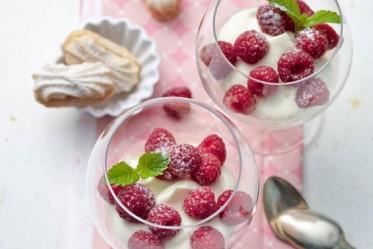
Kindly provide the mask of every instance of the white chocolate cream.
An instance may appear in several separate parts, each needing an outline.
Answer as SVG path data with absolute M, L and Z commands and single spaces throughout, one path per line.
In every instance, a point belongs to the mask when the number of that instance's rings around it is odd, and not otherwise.
M 237 61 L 236 67 L 242 72 L 248 75 L 251 70 L 258 66 L 269 66 L 273 68 L 277 71 L 277 63 L 282 54 L 288 50 L 295 48 L 295 41 L 294 34 L 290 32 L 286 32 L 278 36 L 271 36 L 262 32 L 256 17 L 257 12 L 257 8 L 250 8 L 238 12 L 229 19 L 221 28 L 218 34 L 218 40 L 225 41 L 234 44 L 236 38 L 246 31 L 255 30 L 261 33 L 267 40 L 269 44 L 269 50 L 266 56 L 256 64 L 248 64 L 240 60 Z M 302 109 L 298 107 L 295 100 L 296 92 L 296 88 L 291 86 L 281 86 L 273 95 L 266 97 L 256 97 L 257 102 L 255 110 L 251 115 L 259 119 L 274 120 L 281 120 L 293 118 L 313 109 L 312 107 L 306 109 Z M 333 88 L 332 73 L 336 71 L 335 66 L 331 65 L 324 69 L 320 76 L 327 85 L 329 90 Z M 241 84 L 247 87 L 247 78 L 238 73 L 231 73 L 226 80 L 228 85 Z M 330 57 L 332 52 L 328 51 L 322 58 L 314 62 L 316 70 L 321 65 Z
M 160 180 L 156 178 L 152 178 L 150 179 L 141 181 L 141 183 L 149 187 L 154 194 L 157 204 L 166 204 L 176 209 L 179 213 L 182 219 L 181 226 L 190 225 L 194 224 L 200 221 L 189 217 L 183 210 L 183 202 L 187 194 L 192 190 L 201 186 L 190 179 L 185 178 L 171 182 Z M 149 231 L 147 225 L 129 222 L 120 218 L 114 206 L 110 206 L 109 215 L 110 213 L 109 220 L 112 231 L 124 245 L 127 245 L 129 239 L 132 234 L 139 230 Z M 180 229 L 179 232 L 173 237 L 163 241 L 164 248 L 167 249 L 190 249 L 190 239 L 194 231 L 198 229 L 198 227 Z M 221 175 L 216 182 L 210 186 L 214 193 L 216 198 L 226 190 L 235 188 L 234 187 L 235 182 L 231 173 L 223 165 Z M 215 228 L 223 234 L 227 241 L 235 227 L 222 224 L 217 216 L 213 219 L 202 226 L 210 226 Z

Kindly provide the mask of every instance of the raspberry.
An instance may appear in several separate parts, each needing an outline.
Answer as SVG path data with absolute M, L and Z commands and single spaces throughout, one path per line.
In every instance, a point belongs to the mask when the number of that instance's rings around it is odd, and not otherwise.
M 180 226 L 181 222 L 181 217 L 179 213 L 173 208 L 163 204 L 159 204 L 150 211 L 147 221 L 152 223 L 154 224 L 166 226 Z M 171 238 L 177 234 L 178 230 L 157 228 L 153 226 L 149 226 L 150 231 L 158 237 L 158 238 L 163 239 Z
M 305 108 L 319 105 L 323 105 L 327 103 L 329 99 L 329 90 L 328 90 L 326 85 L 321 79 L 317 78 L 312 78 L 298 87 L 296 95 L 296 101 L 297 105 L 301 108 Z
M 250 72 L 249 76 L 252 78 L 262 81 L 272 83 L 277 83 L 280 81 L 276 72 L 273 68 L 265 66 L 258 66 Z M 258 82 L 252 79 L 249 79 L 247 83 L 248 85 L 248 89 L 254 94 L 260 96 L 268 96 L 272 94 L 277 90 L 277 86 L 264 84 Z
M 302 30 L 298 33 L 298 34 L 296 38 L 296 47 L 301 49 L 308 53 L 309 54 L 315 59 L 317 59 L 321 57 L 329 47 L 328 40 L 325 34 L 313 28 L 307 28 Z
M 213 57 L 221 57 L 221 56 L 219 52 L 215 43 L 214 43 L 204 46 L 201 50 L 199 56 L 203 63 L 207 66 L 209 66 L 211 61 Z M 233 45 L 227 42 L 222 41 L 218 41 L 218 43 L 220 47 L 222 52 L 226 57 L 230 63 L 234 65 L 237 61 L 237 58 L 234 52 Z
M 179 177 L 183 177 L 190 174 L 193 171 L 198 168 L 201 162 L 201 158 L 196 148 L 190 145 L 186 144 L 182 144 L 180 145 L 174 146 L 170 152 L 171 161 L 168 167 L 168 169 L 171 173 L 172 174 Z
M 155 176 L 159 179 L 167 181 L 172 181 L 178 178 L 178 177 L 174 175 L 167 169 L 165 170 L 164 170 L 162 175 L 158 176 Z
M 240 113 L 243 114 L 249 114 L 254 110 L 256 102 L 256 100 L 253 94 L 245 87 L 241 85 L 234 85 L 229 89 L 227 91 L 223 99 L 223 102 L 225 106 L 234 112 Z
M 275 7 L 271 5 L 264 5 L 259 7 L 257 14 L 257 18 L 262 31 L 267 34 L 271 35 L 272 36 L 277 36 L 285 32 L 285 19 L 283 18 L 282 11 L 278 8 Z
M 285 29 L 286 31 L 295 32 L 295 26 L 294 22 L 285 12 L 281 11 L 281 14 L 284 20 L 285 24 Z
M 231 201 L 223 211 L 219 215 L 224 223 L 231 225 L 236 225 L 241 223 L 249 219 L 250 217 L 253 206 L 253 202 L 251 197 L 247 194 L 241 191 L 237 191 Z M 233 191 L 231 190 L 227 190 L 221 194 L 218 199 L 217 203 L 219 208 L 220 208 L 224 205 L 231 195 Z
M 161 242 L 158 237 L 153 234 L 152 233 L 141 230 L 140 230 L 136 232 L 129 238 L 128 243 L 128 249 L 162 249 L 164 248 Z
M 188 98 L 192 98 L 192 95 L 190 89 L 186 87 L 174 87 L 167 91 L 163 94 L 163 97 L 168 97 L 172 96 Z
M 208 217 L 218 210 L 218 208 L 215 200 L 215 196 L 210 187 L 203 187 L 201 188 L 197 188 L 193 190 L 188 194 L 184 200 L 184 209 L 185 213 L 191 217 L 199 219 L 204 219 Z
M 170 116 L 176 119 L 179 119 L 186 114 L 190 112 L 190 106 L 188 103 L 176 102 L 172 102 L 174 103 L 170 103 L 164 104 L 163 108 L 166 113 Z M 174 87 L 166 92 L 163 96 L 164 97 L 168 97 L 173 96 L 177 97 L 192 98 L 192 95 L 190 90 L 186 87 Z
M 312 57 L 307 53 L 299 49 L 294 49 L 286 52 L 282 55 L 278 62 L 278 74 L 281 80 L 285 82 L 289 82 L 299 80 L 304 78 L 310 75 L 314 72 L 314 62 Z
M 151 134 L 147 140 L 145 144 L 145 152 L 152 152 L 157 151 L 166 152 L 170 149 L 169 148 L 175 145 L 176 145 L 176 141 L 172 134 L 168 131 L 164 129 L 160 128 L 156 128 Z
M 251 31 L 247 31 L 242 34 L 237 38 L 235 42 L 234 47 L 235 54 L 245 62 L 251 64 L 255 64 L 264 57 L 267 53 L 269 49 L 269 45 L 267 39 L 256 31 L 252 29 Z
M 222 165 L 224 164 L 226 157 L 226 150 L 224 141 L 217 135 L 216 134 L 212 134 L 212 135 L 207 136 L 201 143 L 198 147 L 199 152 L 202 153 L 211 153 L 215 155 L 220 161 Z
M 155 200 L 153 195 L 149 188 L 144 185 L 137 183 L 124 187 L 119 193 L 118 197 L 121 203 L 131 212 L 142 219 L 146 219 L 150 211 L 155 205 Z M 118 203 L 116 203 L 116 209 L 120 217 L 129 221 L 134 222 L 138 221 L 134 218 L 123 209 L 122 209 Z
M 327 38 L 329 46 L 328 45 L 328 49 L 332 49 L 336 47 L 339 41 L 339 36 L 336 32 L 330 25 L 326 24 L 317 24 L 313 26 L 313 28 L 325 34 Z
M 111 204 L 114 204 L 115 202 L 114 198 L 111 193 L 106 183 L 106 179 L 102 176 L 99 181 L 97 187 L 98 190 L 101 197 L 106 201 Z M 111 184 L 111 186 L 115 194 L 118 195 L 119 191 L 124 187 L 120 186 L 117 186 L 113 184 Z
M 221 41 L 218 42 L 218 43 L 221 49 L 221 50 L 226 57 L 229 62 L 233 65 L 235 65 L 237 61 L 237 56 L 235 54 L 234 50 L 233 45 L 227 42 Z
M 202 161 L 199 167 L 194 171 L 191 174 L 192 179 L 201 185 L 208 185 L 214 183 L 220 175 L 221 173 L 221 163 L 218 158 L 214 155 L 210 153 L 203 153 L 205 154 L 201 154 Z
M 192 249 L 224 249 L 225 247 L 225 241 L 223 236 L 221 232 L 220 232 L 216 229 L 209 226 L 203 226 L 194 232 L 191 238 L 190 244 Z
M 303 1 L 299 0 L 296 0 L 299 6 L 301 13 L 305 13 L 308 17 L 312 16 L 314 13 L 312 9 Z

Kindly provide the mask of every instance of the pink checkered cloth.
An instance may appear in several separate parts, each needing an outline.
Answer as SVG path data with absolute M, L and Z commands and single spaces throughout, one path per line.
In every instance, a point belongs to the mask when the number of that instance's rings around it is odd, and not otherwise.
M 203 89 L 196 66 L 195 55 L 195 43 L 198 25 L 203 15 L 210 2 L 209 0 L 181 0 L 181 7 L 182 11 L 176 20 L 165 23 L 159 23 L 150 16 L 144 0 L 81 0 L 81 13 L 83 22 L 91 18 L 96 18 L 102 16 L 109 16 L 113 18 L 125 18 L 144 27 L 148 34 L 157 41 L 157 49 L 162 59 L 160 70 L 161 78 L 155 89 L 154 97 L 161 96 L 166 90 L 173 86 L 189 86 L 192 90 L 194 99 L 200 100 L 212 105 L 213 103 Z M 267 155 L 256 155 L 258 167 L 262 183 L 270 176 L 275 175 L 284 177 L 301 190 L 302 168 L 302 142 L 284 154 Z M 276 239 L 266 221 L 260 196 L 257 212 L 244 237 L 234 248 L 257 249 L 273 248 L 278 249 L 292 248 Z M 270 150 L 274 150 L 283 144 L 277 141 L 289 142 L 296 136 L 301 136 L 301 131 L 297 129 L 292 129 L 280 134 L 281 139 L 275 134 L 250 134 L 250 141 L 254 142 L 253 137 L 267 136 L 262 146 Z M 92 249 L 110 249 L 94 228 L 92 236 Z M 99 135 L 105 126 L 112 120 L 108 117 L 97 120 L 97 134 Z M 237 124 L 241 129 L 245 129 L 245 125 Z

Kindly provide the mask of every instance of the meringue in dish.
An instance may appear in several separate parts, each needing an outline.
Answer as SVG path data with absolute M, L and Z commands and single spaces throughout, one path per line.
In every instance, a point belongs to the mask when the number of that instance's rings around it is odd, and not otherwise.
M 102 62 L 97 62 L 93 63 L 84 63 L 75 65 L 53 64 L 47 64 L 39 71 L 33 74 L 33 78 L 35 82 L 34 92 L 36 100 L 42 104 L 48 107 L 84 106 L 99 102 L 103 102 L 112 96 L 114 92 L 113 76 L 109 68 L 107 68 Z
M 130 92 L 134 86 L 139 83 L 140 66 L 136 58 L 131 55 L 127 49 L 109 40 L 98 34 L 88 30 L 79 30 L 71 33 L 67 38 L 63 46 L 63 48 L 65 55 L 65 62 L 68 64 L 76 64 L 84 62 L 94 62 L 101 61 L 112 71 L 115 85 L 115 92 Z

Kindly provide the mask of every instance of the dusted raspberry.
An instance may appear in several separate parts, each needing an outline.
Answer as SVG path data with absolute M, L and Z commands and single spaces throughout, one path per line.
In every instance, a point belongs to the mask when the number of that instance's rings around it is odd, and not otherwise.
M 121 203 L 131 212 L 135 215 L 143 219 L 146 219 L 150 211 L 155 205 L 155 200 L 153 195 L 149 188 L 144 185 L 137 183 L 124 187 L 119 193 L 118 197 Z M 122 209 L 118 203 L 115 203 L 117 211 L 120 217 L 129 221 L 134 222 L 138 221 L 134 218 L 123 209 Z
M 312 16 L 314 13 L 314 12 L 305 2 L 300 0 L 296 0 L 299 6 L 301 13 L 305 13 L 308 17 Z
M 282 11 L 278 8 L 277 8 L 272 5 L 263 5 L 258 8 L 257 17 L 258 22 L 263 32 L 272 36 L 277 36 L 285 32 L 285 19 L 283 18 Z
M 194 232 L 191 238 L 190 245 L 192 249 L 224 249 L 225 247 L 225 241 L 223 236 L 221 232 L 220 232 L 216 229 L 209 226 L 200 227 L 200 228 Z
M 276 72 L 273 68 L 265 66 L 258 66 L 250 72 L 249 76 L 252 78 L 262 81 L 272 83 L 277 83 L 280 81 Z M 248 89 L 254 94 L 260 96 L 268 96 L 272 94 L 277 90 L 277 86 L 265 84 L 260 83 L 252 79 L 249 79 L 247 85 L 248 83 Z
M 278 74 L 281 80 L 285 82 L 297 81 L 306 77 L 310 75 L 314 72 L 314 61 L 312 57 L 307 53 L 299 49 L 294 49 L 286 52 L 282 55 L 278 62 Z
M 212 135 L 207 136 L 201 143 L 198 147 L 199 152 L 202 153 L 211 153 L 215 155 L 220 161 L 222 165 L 224 164 L 226 157 L 226 150 L 224 141 L 217 135 L 216 134 L 212 134 Z
M 256 100 L 253 94 L 245 87 L 241 85 L 234 85 L 229 89 L 227 91 L 223 99 L 223 102 L 225 106 L 234 112 L 240 113 L 243 114 L 249 114 L 254 110 L 256 102 Z
M 336 32 L 330 25 L 326 24 L 317 24 L 313 26 L 313 28 L 325 34 L 327 38 L 329 46 L 328 45 L 328 49 L 332 49 L 336 47 L 339 41 L 339 36 Z
M 235 54 L 245 62 L 251 64 L 255 64 L 264 57 L 267 53 L 269 49 L 269 45 L 267 39 L 256 31 L 252 29 L 251 31 L 247 31 L 242 34 L 237 38 L 235 42 L 234 47 Z
M 145 144 L 145 152 L 153 152 L 157 151 L 166 152 L 168 151 L 170 147 L 176 145 L 176 141 L 172 134 L 168 131 L 162 128 L 156 128 L 151 134 L 147 140 Z
M 208 217 L 218 210 L 218 208 L 215 200 L 215 196 L 210 187 L 201 187 L 203 188 L 198 188 L 193 190 L 188 194 L 184 200 L 184 209 L 185 213 L 191 217 L 199 219 L 204 219 Z
M 115 202 L 114 198 L 109 189 L 106 183 L 104 176 L 102 176 L 99 181 L 97 187 L 98 190 L 101 197 L 106 201 L 111 204 L 114 204 Z M 111 185 L 111 186 L 115 194 L 118 195 L 119 191 L 124 187 L 120 186 L 116 186 L 112 184 Z
M 183 177 L 190 174 L 193 171 L 198 168 L 201 162 L 201 158 L 199 154 L 197 149 L 191 145 L 185 144 L 179 144 L 181 145 L 174 146 L 170 152 L 171 161 L 168 167 L 168 170 L 174 175 L 179 177 Z
M 163 108 L 166 113 L 170 116 L 176 119 L 180 119 L 181 118 L 186 114 L 190 112 L 190 107 L 189 103 L 175 102 L 170 103 L 164 104 Z M 186 87 L 174 87 L 166 92 L 163 96 L 164 97 L 169 97 L 173 96 L 177 97 L 192 98 L 192 95 L 190 90 Z
M 167 169 L 165 170 L 164 170 L 162 175 L 158 176 L 155 176 L 159 179 L 167 181 L 173 181 L 177 179 L 178 177 L 174 175 Z
M 234 196 L 230 202 L 227 206 L 219 215 L 224 223 L 231 225 L 236 225 L 241 223 L 247 220 L 251 217 L 251 213 L 253 206 L 253 202 L 251 197 L 247 194 L 241 191 L 237 191 Z M 217 204 L 220 209 L 227 201 L 231 195 L 233 191 L 231 190 L 227 190 L 220 195 Z
M 161 242 L 158 237 L 151 233 L 146 231 L 140 230 L 136 232 L 129 238 L 128 243 L 128 249 L 162 249 L 164 248 Z
M 319 105 L 323 105 L 327 103 L 329 99 L 329 90 L 328 90 L 326 85 L 321 79 L 317 78 L 312 78 L 298 87 L 296 95 L 296 101 L 297 105 L 301 108 L 305 108 Z
M 296 47 L 300 49 L 301 49 L 309 54 L 315 59 L 317 59 L 321 57 L 329 47 L 328 40 L 325 34 L 313 28 L 307 28 L 302 30 L 298 33 L 298 34 L 296 38 Z
M 180 226 L 182 220 L 180 214 L 173 208 L 169 206 L 163 204 L 159 204 L 150 211 L 147 221 L 154 224 L 166 226 Z M 153 226 L 149 226 L 150 231 L 159 238 L 161 239 L 165 239 L 170 238 L 176 235 L 178 231 L 179 230 L 170 229 L 166 229 L 158 228 Z
M 203 153 L 205 154 L 201 154 L 202 161 L 199 167 L 194 171 L 191 174 L 192 179 L 202 186 L 209 185 L 215 182 L 220 175 L 221 173 L 221 163 L 218 158 L 214 155 L 210 153 Z

